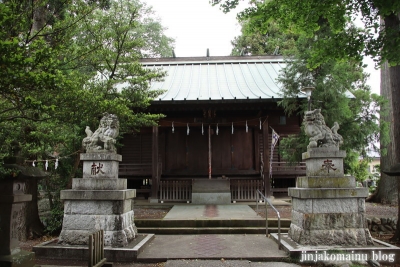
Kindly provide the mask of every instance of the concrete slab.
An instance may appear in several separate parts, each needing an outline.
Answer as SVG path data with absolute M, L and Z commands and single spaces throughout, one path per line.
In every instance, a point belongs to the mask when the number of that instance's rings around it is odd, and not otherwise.
M 58 239 L 54 239 L 35 246 L 32 249 L 35 254 L 36 259 L 43 260 L 66 260 L 73 259 L 77 261 L 85 261 L 89 259 L 89 250 L 88 246 L 66 245 L 58 244 Z M 108 261 L 113 262 L 129 262 L 136 261 L 137 257 L 144 249 L 150 242 L 154 238 L 154 234 L 139 234 L 138 237 L 129 243 L 128 246 L 122 247 L 110 247 L 108 246 L 104 247 L 104 255 Z
M 301 265 L 291 263 L 277 262 L 254 262 L 246 260 L 227 260 L 221 259 L 223 260 L 169 260 L 165 263 L 164 267 L 202 267 L 206 266 L 219 267 L 297 267 Z
M 220 260 L 222 258 L 226 260 L 244 259 L 252 261 L 282 261 L 287 260 L 288 256 L 286 252 L 278 249 L 278 245 L 272 240 L 264 235 L 156 235 L 155 237 L 138 256 L 137 260 L 141 262 L 158 262 L 176 259 L 207 259 L 211 260 L 216 259 Z
M 282 249 L 288 253 L 289 253 L 290 257 L 300 259 L 300 260 L 304 258 L 305 254 L 309 254 L 313 255 L 318 253 L 323 254 L 325 253 L 333 255 L 336 251 L 343 255 L 358 255 L 362 258 L 370 260 L 371 259 L 376 260 L 383 264 L 389 264 L 391 265 L 395 263 L 398 264 L 400 263 L 400 257 L 397 256 L 400 255 L 400 248 L 396 246 L 390 244 L 376 239 L 373 239 L 374 244 L 367 246 L 313 246 L 301 245 L 292 240 L 287 234 L 281 234 L 281 239 Z M 271 237 L 275 242 L 278 242 L 278 235 L 272 232 Z M 315 262 L 320 261 L 325 261 L 325 257 L 318 260 L 314 257 Z M 309 261 L 304 261 L 304 263 L 309 263 Z
M 203 219 L 215 220 L 219 220 L 223 219 L 227 220 L 232 219 L 260 219 L 261 217 L 257 215 L 255 211 L 247 205 L 175 205 L 167 214 L 164 218 L 164 220 L 199 220 Z

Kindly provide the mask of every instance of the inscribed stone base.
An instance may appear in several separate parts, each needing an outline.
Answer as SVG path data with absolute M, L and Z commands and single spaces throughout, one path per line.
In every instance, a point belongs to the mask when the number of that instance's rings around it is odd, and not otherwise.
M 319 147 L 317 148 L 308 149 L 308 150 L 302 154 L 302 158 L 306 163 L 306 176 L 309 177 L 344 177 L 343 159 L 346 155 L 345 151 L 338 150 L 338 148 L 325 148 Z
M 122 156 L 118 154 L 108 153 L 84 153 L 80 154 L 80 158 L 83 162 L 83 178 L 109 178 L 118 179 L 119 162 L 122 161 Z

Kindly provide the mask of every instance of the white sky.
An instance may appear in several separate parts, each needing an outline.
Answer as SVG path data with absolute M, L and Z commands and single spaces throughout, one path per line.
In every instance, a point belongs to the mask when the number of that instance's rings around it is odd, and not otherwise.
M 236 36 L 240 35 L 240 26 L 236 19 L 236 14 L 246 7 L 246 1 L 240 1 L 241 5 L 236 9 L 227 14 L 223 13 L 218 6 L 211 6 L 208 0 L 142 0 L 152 7 L 158 17 L 160 17 L 162 25 L 167 28 L 166 35 L 175 39 L 175 53 L 177 57 L 183 57 L 206 56 L 207 47 L 210 51 L 210 56 L 227 56 L 231 53 L 232 46 L 230 42 Z M 369 66 L 366 70 L 371 76 L 369 83 L 373 92 L 379 93 L 380 76 L 379 71 L 374 70 L 372 61 L 366 61 Z

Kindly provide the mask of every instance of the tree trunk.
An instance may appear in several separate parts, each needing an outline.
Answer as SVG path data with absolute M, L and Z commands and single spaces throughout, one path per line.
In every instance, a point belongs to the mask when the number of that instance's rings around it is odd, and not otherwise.
M 394 69 L 386 63 L 381 67 L 381 95 L 388 100 L 388 106 L 389 111 L 387 116 L 381 116 L 381 119 L 389 122 L 389 134 L 390 142 L 387 146 L 387 155 L 381 157 L 381 170 L 387 170 L 396 163 L 396 148 L 396 140 L 399 140 L 394 137 L 394 129 L 396 123 L 394 119 L 394 107 L 396 107 L 392 101 L 393 99 L 392 94 L 394 93 L 399 95 L 400 91 L 393 91 L 392 88 L 391 76 Z M 398 177 L 394 177 L 381 173 L 381 176 L 376 194 L 371 198 L 371 201 L 387 204 L 397 204 L 397 185 Z M 397 104 L 397 109 L 400 108 Z M 382 143 L 380 147 L 383 147 Z M 397 73 L 393 73 L 394 75 Z
M 392 117 L 390 129 L 391 129 L 392 136 L 390 136 L 393 144 L 391 147 L 393 151 L 389 156 L 389 160 L 385 162 L 385 166 L 389 164 L 396 163 L 400 162 L 400 96 L 400 65 L 388 67 L 389 76 L 388 83 L 389 90 L 391 94 L 391 105 Z M 395 14 L 393 13 L 384 18 L 384 27 L 387 29 L 392 29 L 397 31 L 400 27 L 400 13 Z M 392 239 L 397 241 L 400 240 L 400 205 L 398 205 L 398 219 L 396 231 Z M 398 181 L 399 177 L 392 177 L 397 180 L 397 197 L 400 197 L 399 190 L 400 192 L 400 182 Z M 399 199 L 396 203 L 400 203 Z
M 44 226 L 41 221 L 39 217 L 38 204 L 38 179 L 32 177 L 26 180 L 25 194 L 32 194 L 32 201 L 26 203 L 26 212 L 25 216 L 26 216 L 25 240 L 29 238 L 33 238 L 42 236 L 44 231 Z M 23 236 L 20 238 L 24 238 Z
M 80 151 L 84 151 L 82 147 L 81 150 L 75 155 L 75 159 L 73 167 L 67 184 L 67 188 L 65 189 L 72 189 L 72 181 L 74 177 L 75 179 L 76 170 L 77 172 L 80 162 Z

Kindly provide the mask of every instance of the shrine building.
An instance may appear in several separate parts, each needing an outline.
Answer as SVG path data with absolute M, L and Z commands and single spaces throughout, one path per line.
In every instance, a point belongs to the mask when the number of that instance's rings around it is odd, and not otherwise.
M 138 133 L 123 135 L 122 146 L 118 152 L 123 156 L 119 169 L 119 177 L 128 179 L 128 188 L 136 188 L 138 197 L 148 198 L 166 202 L 171 201 L 192 202 L 192 182 L 201 179 L 229 179 L 232 202 L 255 200 L 255 191 L 258 189 L 268 196 L 287 192 L 287 188 L 295 186 L 296 177 L 305 175 L 305 164 L 301 162 L 294 165 L 283 161 L 279 155 L 279 140 L 276 145 L 271 156 L 272 128 L 282 138 L 291 134 L 299 134 L 302 119 L 299 115 L 286 116 L 282 107 L 277 104 L 282 98 L 281 87 L 277 80 L 280 71 L 285 65 L 282 56 L 248 56 L 228 57 L 189 57 L 142 59 L 141 62 L 146 69 L 162 68 L 167 74 L 163 81 L 151 83 L 151 90 L 165 90 L 160 96 L 153 100 L 148 109 L 149 113 L 164 114 L 165 118 L 161 119 L 156 127 L 144 127 Z

